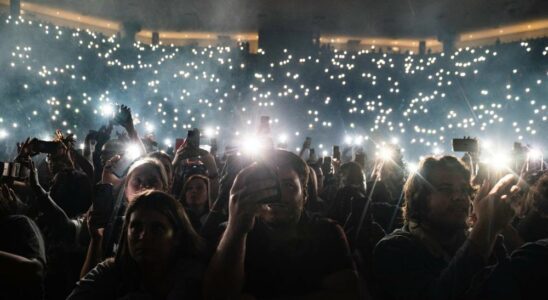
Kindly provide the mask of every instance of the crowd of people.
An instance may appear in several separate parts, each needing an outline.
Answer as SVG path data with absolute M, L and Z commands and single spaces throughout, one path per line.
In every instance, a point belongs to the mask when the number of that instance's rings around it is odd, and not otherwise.
M 144 135 L 152 135 L 160 148 L 176 147 L 176 138 L 183 138 L 187 129 L 202 128 L 210 136 L 221 136 L 219 150 L 229 146 L 240 146 L 255 129 L 260 115 L 270 115 L 275 139 L 286 143 L 291 150 L 298 151 L 303 137 L 310 136 L 315 139 L 317 153 L 321 154 L 333 144 L 349 143 L 362 145 L 370 153 L 378 152 L 377 146 L 397 140 L 408 158 L 416 161 L 423 154 L 450 152 L 450 138 L 474 135 L 483 139 L 491 139 L 493 148 L 510 150 L 511 145 L 504 143 L 495 146 L 495 139 L 533 143 L 540 148 L 548 147 L 538 138 L 548 120 L 546 103 L 542 101 L 546 88 L 546 60 L 548 49 L 546 38 L 494 45 L 456 49 L 453 53 L 434 53 L 423 55 L 387 52 L 376 47 L 365 50 L 351 51 L 324 48 L 312 49 L 308 52 L 262 50 L 255 54 L 247 53 L 245 47 L 232 45 L 208 47 L 134 44 L 125 46 L 117 36 L 108 36 L 88 30 L 62 27 L 28 17 L 20 18 L 4 16 L 0 31 L 5 42 L 0 45 L 1 54 L 0 97 L 14 103 L 0 112 L 0 141 L 4 141 L 0 158 L 6 160 L 13 156 L 15 142 L 22 136 L 38 136 L 46 140 L 56 128 L 77 135 L 79 149 L 88 129 L 101 127 L 112 114 L 117 104 L 127 104 L 133 109 L 135 126 Z
M 253 131 L 258 141 L 252 151 L 228 147 L 221 154 L 213 142 L 207 150 L 200 147 L 199 119 L 222 122 L 244 107 L 249 96 L 257 106 L 274 106 L 265 91 L 281 88 L 295 101 L 299 99 L 283 81 L 269 80 L 280 76 L 322 83 L 321 89 L 303 87 L 301 97 L 319 89 L 323 98 L 309 99 L 299 107 L 293 102 L 278 105 L 285 109 L 301 111 L 318 99 L 330 107 L 358 106 L 355 99 L 325 99 L 326 94 L 343 94 L 359 85 L 356 78 L 343 76 L 330 80 L 306 57 L 303 63 L 287 57 L 284 64 L 302 64 L 299 74 L 273 69 L 272 74 L 243 72 L 231 73 L 231 69 L 245 69 L 248 59 L 223 48 L 211 49 L 152 47 L 138 56 L 144 46 L 124 50 L 113 39 L 96 43 L 95 33 L 73 30 L 72 37 L 59 33 L 60 29 L 26 22 L 27 29 L 10 28 L 38 35 L 35 26 L 62 39 L 79 39 L 86 49 L 114 47 L 104 52 L 89 51 L 77 68 L 92 68 L 94 76 L 70 79 L 75 66 L 70 65 L 56 70 L 45 65 L 38 71 L 41 82 L 31 89 L 34 97 L 57 92 L 56 98 L 46 97 L 48 107 L 28 116 L 30 127 L 14 137 L 18 142 L 6 148 L 0 191 L 0 299 L 459 299 L 530 299 L 546 294 L 542 287 L 548 275 L 548 177 L 544 158 L 515 151 L 512 163 L 495 168 L 484 161 L 495 156 L 487 151 L 479 158 L 479 149 L 470 148 L 464 156 L 424 154 L 416 168 L 409 168 L 403 147 L 394 141 L 369 150 L 363 142 L 337 146 L 340 142 L 322 143 L 322 138 L 303 138 L 294 152 L 272 135 L 276 117 L 264 119 Z M 86 115 L 85 103 L 93 103 L 91 94 L 108 86 L 111 93 L 122 94 L 131 80 L 118 87 L 119 78 L 150 78 L 146 87 L 135 87 L 131 93 L 154 91 L 162 96 L 153 108 L 161 119 L 182 88 L 177 81 L 152 79 L 157 67 L 165 74 L 173 72 L 176 65 L 168 63 L 178 51 L 201 57 L 187 63 L 187 67 L 198 71 L 182 71 L 172 78 L 199 76 L 192 91 L 183 89 L 182 104 L 202 89 L 199 114 L 162 132 L 166 137 L 177 138 L 172 132 L 186 130 L 187 138 L 163 151 L 140 123 L 154 102 L 145 100 L 142 109 L 138 101 L 115 107 L 113 115 L 100 110 Z M 377 53 L 341 54 L 333 51 L 334 59 L 327 63 L 337 70 L 352 69 L 368 59 L 391 80 L 385 81 L 364 73 L 374 94 L 400 90 L 411 95 L 410 86 L 426 90 L 432 83 L 420 76 L 405 82 L 405 76 L 422 72 L 446 57 L 438 54 L 426 57 Z M 366 109 L 380 114 L 370 131 L 385 135 L 391 125 L 406 139 L 422 133 L 432 136 L 421 143 L 439 147 L 452 127 L 410 129 L 390 122 L 392 111 L 382 97 L 369 100 Z M 541 100 L 543 81 L 529 88 L 530 80 L 545 71 L 545 65 L 524 61 L 518 78 L 512 79 L 537 97 L 539 103 L 525 105 L 535 119 L 525 131 L 532 137 L 544 135 L 545 106 Z M 524 43 L 458 51 L 449 61 L 483 51 L 477 67 L 480 73 L 496 65 L 503 71 L 516 65 L 505 61 L 480 65 L 488 53 L 501 57 L 517 54 Z M 409 102 L 397 102 L 398 110 L 410 120 L 435 106 L 452 105 L 437 92 Z M 498 106 L 478 107 L 478 125 L 470 121 L 453 123 L 472 132 L 499 121 Z M 51 138 L 45 138 L 35 125 L 51 108 L 52 125 L 60 127 Z M 25 102 L 20 87 L 3 88 L 19 108 L 28 111 L 33 104 Z M 447 77 L 468 77 L 441 69 L 436 86 L 447 85 Z M 12 82 L 32 78 L 16 62 Z M 464 94 L 482 88 L 478 78 L 461 86 Z M 206 75 L 204 64 L 228 64 Z M 519 107 L 520 96 L 512 96 L 506 109 Z M 526 42 L 537 50 L 545 45 L 545 40 Z M 122 57 L 137 60 L 134 64 L 118 61 L 115 52 Z M 46 52 L 54 64 L 66 58 Z M 254 68 L 272 68 L 258 58 Z M 331 128 L 327 119 L 310 123 Z M 12 56 L 38 63 L 21 52 Z M 453 111 L 442 119 L 453 120 L 460 112 Z M 390 66 L 405 61 L 406 71 Z M 75 136 L 84 132 L 83 145 L 79 145 Z M 310 109 L 308 116 L 319 118 L 318 110 Z M 361 56 L 361 62 L 349 63 L 354 55 Z M 79 46 L 65 49 L 69 57 Z M 332 151 L 313 151 L 335 145 Z M 44 92 L 38 89 L 44 84 L 52 87 Z M 158 66 L 152 64 L 152 57 L 158 58 Z M 19 51 L 35 52 L 26 46 Z M 108 103 L 106 92 L 100 102 Z M 107 65 L 90 63 L 105 60 Z M 349 114 L 362 114 L 353 108 Z M 18 21 L 9 17 L 8 25 Z
M 516 169 L 494 169 L 473 159 L 473 152 L 460 159 L 450 155 L 428 156 L 422 159 L 416 170 L 406 170 L 398 147 L 393 145 L 391 155 L 376 159 L 370 175 L 364 156 L 357 153 L 350 161 L 337 150 L 332 156 L 318 157 L 310 155 L 311 139 L 306 139 L 299 154 L 275 148 L 268 129 L 257 130 L 265 146 L 253 154 L 234 153 L 220 156 L 199 148 L 191 134 L 172 156 L 162 151 L 148 151 L 134 127 L 130 107 L 123 106 L 117 118 L 127 131 L 127 139 L 110 138 L 110 125 L 87 135 L 84 151 L 75 149 L 74 137 L 58 131 L 51 142 L 30 137 L 17 145 L 18 154 L 13 163 L 19 166 L 16 172 L 3 173 L 2 181 L 0 231 L 4 233 L 0 245 L 2 274 L 3 298 L 46 299 L 172 299 L 180 298 L 235 299 L 283 298 L 376 299 L 525 299 L 542 292 L 542 279 L 548 275 L 545 268 L 548 257 L 548 174 L 545 170 L 545 162 Z M 127 148 L 136 145 L 139 156 L 129 159 Z

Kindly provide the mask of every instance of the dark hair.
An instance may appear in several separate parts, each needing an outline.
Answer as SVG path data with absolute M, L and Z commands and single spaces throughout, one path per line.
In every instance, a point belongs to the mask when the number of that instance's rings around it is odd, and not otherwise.
M 196 174 L 189 177 L 186 180 L 181 191 L 179 198 L 180 201 L 183 206 L 187 206 L 186 199 L 186 192 L 189 184 L 191 180 L 198 179 L 204 181 L 206 185 L 208 201 L 207 202 L 208 208 L 209 210 L 211 204 L 210 201 L 211 201 L 210 196 L 210 191 L 209 178 L 203 175 L 197 174 Z
M 538 211 L 543 214 L 548 214 L 548 173 L 544 173 L 536 182 L 530 191 L 532 196 L 533 204 L 534 208 Z
M 342 164 L 339 171 L 340 175 L 346 174 L 347 181 L 342 182 L 343 176 L 341 178 L 341 185 L 359 185 L 365 187 L 365 175 L 362 168 L 360 164 L 356 162 L 347 162 Z
M 167 218 L 170 224 L 171 224 L 178 239 L 177 248 L 174 252 L 178 257 L 194 257 L 198 256 L 202 248 L 202 239 L 194 230 L 187 216 L 183 207 L 178 201 L 168 194 L 164 192 L 155 190 L 148 190 L 140 193 L 133 202 L 129 205 L 125 214 L 125 218 L 121 233 L 118 250 L 114 260 L 115 264 L 123 270 L 130 272 L 137 271 L 136 267 L 136 263 L 130 255 L 127 239 L 128 239 L 128 229 L 131 217 L 134 212 L 141 209 L 158 212 Z
M 413 221 L 419 224 L 423 221 L 428 209 L 427 204 L 427 198 L 430 194 L 432 190 L 432 186 L 430 183 L 432 179 L 432 175 L 435 170 L 442 169 L 458 173 L 464 178 L 467 183 L 470 183 L 471 174 L 461 160 L 453 156 L 448 156 L 436 157 L 430 156 L 423 159 L 420 163 L 417 171 L 409 177 L 404 187 L 404 199 L 405 201 L 403 211 L 404 220 L 406 224 L 410 221 Z
M 305 199 L 308 195 L 308 188 L 309 168 L 305 161 L 297 155 L 291 152 L 283 150 L 273 150 L 271 159 L 274 164 L 275 165 L 280 168 L 288 167 L 296 172 L 299 178 Z

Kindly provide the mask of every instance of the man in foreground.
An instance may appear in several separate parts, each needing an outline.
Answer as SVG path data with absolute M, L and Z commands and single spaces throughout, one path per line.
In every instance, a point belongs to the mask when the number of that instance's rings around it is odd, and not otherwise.
M 348 299 L 357 297 L 357 277 L 346 239 L 341 227 L 326 219 L 312 219 L 303 210 L 306 200 L 306 185 L 309 175 L 306 163 L 296 155 L 287 151 L 275 150 L 268 157 L 268 161 L 254 164 L 238 173 L 230 194 L 228 224 L 209 266 L 205 279 L 205 296 L 210 299 L 298 298 L 323 299 Z

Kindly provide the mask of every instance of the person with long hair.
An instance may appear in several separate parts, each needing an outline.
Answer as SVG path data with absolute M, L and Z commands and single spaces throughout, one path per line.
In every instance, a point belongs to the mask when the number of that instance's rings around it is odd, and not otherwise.
M 113 176 L 111 173 L 110 161 L 105 167 L 101 183 L 96 186 L 95 197 L 87 222 L 87 226 L 91 239 L 85 261 L 80 274 L 83 276 L 101 260 L 114 254 L 118 246 L 116 242 L 119 236 L 124 213 L 127 205 L 131 203 L 142 190 L 152 189 L 167 192 L 169 188 L 168 178 L 165 170 L 161 162 L 155 158 L 145 157 L 134 162 L 130 167 L 121 185 L 121 189 L 118 193 L 117 199 L 114 198 L 113 187 L 108 178 Z
M 73 300 L 78 299 L 199 299 L 201 294 L 201 275 L 204 269 L 198 259 L 202 243 L 200 238 L 193 228 L 181 204 L 165 192 L 153 190 L 147 190 L 137 195 L 127 208 L 121 234 L 118 250 L 115 257 L 107 259 L 98 265 L 81 279 L 67 299 Z
M 205 176 L 196 174 L 189 177 L 184 184 L 180 198 L 181 203 L 185 208 L 191 222 L 195 230 L 199 232 L 207 217 L 210 209 L 210 203 L 209 178 Z
M 471 173 L 460 160 L 452 156 L 441 157 L 428 157 L 422 160 L 417 171 L 410 176 L 404 188 L 404 226 L 385 237 L 376 246 L 374 252 L 374 269 L 383 299 L 470 299 L 477 296 L 478 286 L 483 280 L 493 262 L 505 259 L 506 255 L 499 233 L 509 224 L 515 214 L 511 205 L 518 194 L 517 179 L 513 174 L 506 175 L 493 187 L 486 181 L 475 194 L 471 181 Z M 470 229 L 470 221 L 473 215 L 476 219 Z

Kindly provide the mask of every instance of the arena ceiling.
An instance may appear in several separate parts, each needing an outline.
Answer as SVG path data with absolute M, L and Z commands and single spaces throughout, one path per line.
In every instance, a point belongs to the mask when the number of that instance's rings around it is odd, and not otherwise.
M 316 30 L 323 34 L 337 34 L 367 36 L 379 36 L 395 38 L 415 38 L 435 36 L 444 33 L 459 33 L 487 28 L 494 28 L 518 22 L 548 18 L 548 0 L 542 0 L 215 0 L 30 0 L 29 2 L 37 3 L 121 22 L 129 21 L 138 23 L 145 29 L 164 31 L 206 31 L 229 32 L 249 32 L 264 28 L 294 28 Z

